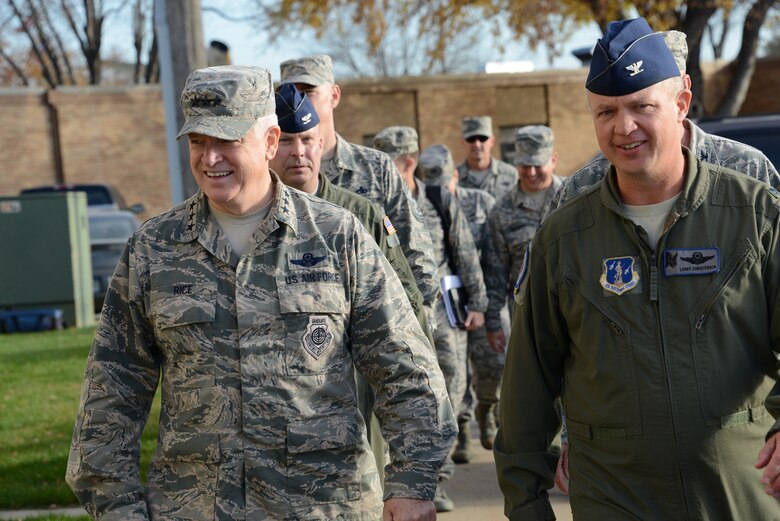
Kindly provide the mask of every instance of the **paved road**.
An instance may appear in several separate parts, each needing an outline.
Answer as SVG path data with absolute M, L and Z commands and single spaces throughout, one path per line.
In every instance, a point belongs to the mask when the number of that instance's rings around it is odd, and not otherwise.
M 473 437 L 473 447 L 474 457 L 470 463 L 456 466 L 455 474 L 446 487 L 447 492 L 457 506 L 453 512 L 438 514 L 439 521 L 489 521 L 506 519 L 503 512 L 503 498 L 497 482 L 492 452 L 483 449 L 479 442 L 476 424 L 474 422 Z M 558 521 L 573 521 L 568 499 L 556 489 L 550 492 L 551 502 Z

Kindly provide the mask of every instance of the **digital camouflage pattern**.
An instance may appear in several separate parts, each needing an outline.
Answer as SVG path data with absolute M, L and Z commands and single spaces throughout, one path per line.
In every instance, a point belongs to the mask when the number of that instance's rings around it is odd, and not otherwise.
M 484 312 L 487 302 L 483 277 L 476 249 L 467 221 L 456 200 L 446 189 L 441 188 L 442 204 L 451 216 L 451 224 L 448 235 L 456 266 L 463 285 L 469 296 L 469 310 Z M 437 357 L 446 382 L 448 394 L 454 410 L 458 411 L 466 389 L 466 373 L 467 339 L 466 331 L 450 327 L 442 298 L 437 300 L 435 307 L 436 327 L 433 333 Z M 441 219 L 436 209 L 425 194 L 425 183 L 417 179 L 417 201 L 431 235 L 434 246 L 434 255 L 437 260 L 439 273 L 442 277 L 451 273 L 444 245 L 444 233 Z M 441 474 L 442 479 L 448 479 L 455 469 L 449 457 Z
M 275 113 L 275 102 L 273 86 L 270 72 L 263 68 L 251 66 L 228 65 L 199 69 L 189 74 L 179 101 L 186 121 L 176 139 L 191 133 L 197 133 L 229 140 L 241 139 L 252 127 L 258 118 Z
M 406 154 L 414 153 L 419 151 L 419 140 L 417 131 L 414 128 L 406 126 L 391 126 L 382 130 L 373 137 L 373 147 L 389 155 L 394 160 L 400 156 Z
M 432 349 L 433 341 L 425 312 L 422 295 L 417 287 L 409 264 L 400 247 L 400 242 L 393 222 L 387 216 L 383 215 L 375 205 L 366 199 L 335 185 L 320 172 L 317 197 L 342 207 L 355 215 L 375 241 L 399 278 L 414 312 L 423 331 L 430 342 Z
M 473 117 L 464 117 L 462 120 L 462 135 L 464 139 L 475 136 L 481 136 L 490 137 L 493 135 L 492 122 L 492 118 L 489 116 L 477 116 Z
M 780 328 L 777 296 L 780 292 L 780 200 L 777 192 L 733 170 L 701 163 L 687 150 L 685 185 L 669 216 L 670 227 L 659 240 L 656 253 L 649 247 L 646 234 L 627 223 L 613 175 L 558 209 L 546 219 L 532 241 L 527 272 L 517 293 L 503 386 L 502 419 L 494 450 L 498 479 L 505 496 L 505 512 L 511 520 L 538 521 L 553 519 L 546 488 L 551 488 L 558 454 L 550 445 L 560 422 L 554 404 L 559 395 L 567 413 L 571 507 L 576 519 L 594 520 L 633 519 L 721 521 L 778 519 L 778 500 L 764 493 L 759 470 L 753 466 L 767 435 L 780 429 L 780 388 L 777 384 Z M 698 265 L 684 260 L 681 249 L 717 246 L 719 273 L 670 277 L 667 270 Z M 628 261 L 639 282 L 620 296 L 606 289 L 606 260 Z
M 253 236 L 254 249 L 239 259 L 211 215 L 202 193 L 145 223 L 130 239 L 112 280 L 89 357 L 67 470 L 67 481 L 93 517 L 109 520 L 382 519 L 382 501 L 377 470 L 368 447 L 363 420 L 357 409 L 354 367 L 378 390 L 375 406 L 392 459 L 385 469 L 385 497 L 434 498 L 438 471 L 457 433 L 442 374 L 413 315 L 407 297 L 378 248 L 353 215 L 329 203 L 286 187 L 272 173 L 275 196 L 270 211 Z M 139 482 L 139 441 L 160 377 L 162 397 L 158 451 L 151 465 L 146 491 Z
M 780 189 L 780 175 L 766 156 L 756 148 L 730 139 L 707 133 L 686 118 L 684 124 L 690 133 L 690 148 L 698 158 L 705 162 L 727 167 L 749 176 L 767 184 L 776 189 Z M 610 167 L 610 163 L 604 155 L 600 154 L 572 175 L 564 179 L 561 187 L 552 200 L 549 209 L 545 211 L 545 216 L 591 186 L 595 185 L 605 177 Z
M 516 188 L 497 201 L 490 214 L 488 221 L 488 239 L 484 255 L 491 268 L 484 273 L 489 301 L 488 310 L 486 314 L 486 331 L 501 331 L 500 311 L 512 300 L 512 290 L 520 272 L 526 247 L 534 235 L 542 219 L 543 211 L 548 207 L 553 196 L 561 185 L 561 178 L 554 175 L 552 184 L 547 189 L 543 200 L 535 199 L 524 193 L 518 184 Z
M 553 153 L 554 135 L 552 129 L 545 125 L 528 125 L 520 128 L 516 131 L 514 147 L 515 151 L 514 164 L 517 166 L 545 166 L 550 160 Z
M 485 404 L 497 403 L 500 395 L 501 380 L 505 357 L 504 353 L 496 353 L 490 347 L 487 340 L 486 329 L 483 327 L 467 333 L 468 357 L 471 363 L 474 391 L 479 402 Z M 485 264 L 482 254 L 485 244 L 488 240 L 487 225 L 488 216 L 495 203 L 494 197 L 482 190 L 477 189 L 465 188 L 458 186 L 454 192 L 459 205 L 469 224 L 478 254 L 480 256 L 483 275 L 492 268 Z M 459 412 L 459 420 L 471 419 L 472 398 L 468 390 Z M 508 332 L 508 314 L 504 313 L 505 324 Z
M 465 188 L 474 188 L 484 190 L 498 200 L 505 194 L 511 191 L 517 183 L 517 171 L 515 167 L 505 162 L 491 157 L 488 174 L 482 182 L 477 181 L 476 176 L 472 175 L 466 160 L 456 167 L 458 174 L 458 185 Z
M 397 231 L 404 252 L 414 275 L 418 288 L 422 294 L 426 306 L 432 306 L 439 295 L 439 280 L 437 276 L 436 263 L 432 253 L 431 237 L 426 229 L 422 216 L 400 175 L 388 155 L 370 148 L 350 143 L 337 134 L 337 142 L 334 156 L 330 160 L 323 159 L 321 169 L 325 176 L 336 185 L 362 196 L 380 207 L 390 218 Z
M 320 54 L 296 59 L 286 60 L 280 64 L 281 83 L 301 83 L 316 86 L 322 85 L 326 83 L 335 83 L 331 57 L 324 54 Z

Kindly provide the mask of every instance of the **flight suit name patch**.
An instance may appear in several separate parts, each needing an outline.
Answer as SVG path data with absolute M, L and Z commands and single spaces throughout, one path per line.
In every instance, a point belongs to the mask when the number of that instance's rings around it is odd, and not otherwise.
M 680 276 L 703 275 L 718 273 L 720 270 L 720 252 L 718 247 L 706 248 L 670 249 L 664 252 L 664 272 L 665 276 Z
M 602 274 L 599 281 L 601 285 L 605 290 L 618 295 L 621 295 L 637 286 L 640 279 L 639 273 L 636 269 L 636 259 L 632 257 L 615 257 L 602 260 Z
M 303 338 L 303 348 L 317 360 L 331 345 L 333 337 L 329 330 L 326 316 L 310 316 L 306 332 Z

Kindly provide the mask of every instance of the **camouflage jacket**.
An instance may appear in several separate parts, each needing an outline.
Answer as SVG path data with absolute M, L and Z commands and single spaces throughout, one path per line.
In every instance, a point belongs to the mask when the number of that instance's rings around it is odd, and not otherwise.
M 780 189 L 780 175 L 766 156 L 756 148 L 724 137 L 706 133 L 691 121 L 687 119 L 683 122 L 690 133 L 690 148 L 698 158 L 705 162 L 730 168 L 768 184 L 776 189 Z M 569 177 L 565 178 L 560 189 L 545 212 L 545 216 L 573 197 L 595 184 L 605 177 L 610 168 L 610 164 L 606 157 L 601 153 Z
M 488 221 L 488 239 L 484 252 L 485 278 L 489 302 L 486 318 L 486 327 L 489 332 L 501 330 L 500 311 L 507 303 L 507 299 L 511 297 L 514 284 L 518 277 L 527 245 L 534 235 L 542 219 L 542 213 L 563 182 L 559 176 L 553 176 L 553 184 L 545 191 L 545 197 L 541 201 L 531 198 L 522 191 L 519 186 L 497 201 L 490 214 Z
M 274 175 L 275 197 L 269 213 L 253 235 L 254 249 L 231 266 L 233 251 L 200 193 L 160 216 L 150 219 L 131 237 L 111 283 L 88 361 L 67 470 L 67 481 L 92 516 L 110 520 L 382 519 L 382 499 L 377 471 L 356 402 L 354 368 L 364 374 L 377 392 L 375 408 L 390 448 L 391 462 L 386 468 L 385 497 L 434 498 L 438 472 L 457 430 L 439 366 L 414 318 L 405 293 L 378 248 L 354 216 L 332 204 L 284 186 Z M 161 411 L 157 453 L 150 467 L 146 491 L 139 482 L 139 441 L 159 380 L 161 384 Z
M 477 251 L 480 256 L 487 238 L 487 220 L 490 212 L 495 203 L 495 198 L 486 191 L 479 189 L 456 186 L 455 195 L 462 212 L 465 216 L 468 222 Z
M 423 305 L 423 298 L 416 284 L 408 262 L 402 251 L 395 227 L 391 220 L 385 215 L 372 203 L 366 199 L 333 184 L 323 175 L 319 173 L 319 182 L 318 197 L 344 208 L 357 217 L 376 242 L 400 280 L 422 329 L 433 347 L 433 339 Z
M 483 312 L 487 309 L 487 299 L 485 285 L 479 258 L 467 220 L 456 199 L 449 191 L 441 186 L 442 203 L 445 209 L 450 213 L 451 223 L 448 235 L 451 250 L 455 258 L 453 260 L 462 283 L 469 296 L 469 310 Z M 420 179 L 415 179 L 418 190 L 416 199 L 433 242 L 434 256 L 437 262 L 439 277 L 452 274 L 448 261 L 444 241 L 444 231 L 441 218 L 433 204 L 426 196 L 425 191 L 426 186 Z
M 458 185 L 467 188 L 475 188 L 483 190 L 487 192 L 497 200 L 510 191 L 517 183 L 517 171 L 515 167 L 503 161 L 491 157 L 489 169 L 489 173 L 482 183 L 478 183 L 476 179 L 470 174 L 470 170 L 466 161 L 463 162 L 456 167 L 458 172 Z
M 370 148 L 350 143 L 337 134 L 337 141 L 335 155 L 332 161 L 324 162 L 322 166 L 324 175 L 336 185 L 362 196 L 379 206 L 391 219 L 398 232 L 401 246 L 406 256 L 426 305 L 431 305 L 439 295 L 439 288 L 435 260 L 432 255 L 431 238 L 427 232 L 420 213 L 406 186 L 388 155 Z

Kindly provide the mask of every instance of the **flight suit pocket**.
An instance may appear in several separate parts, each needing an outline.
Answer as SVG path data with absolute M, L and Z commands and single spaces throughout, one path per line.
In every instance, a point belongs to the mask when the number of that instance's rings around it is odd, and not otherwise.
M 219 435 L 214 433 L 200 433 L 196 434 L 173 432 L 164 432 L 161 437 L 156 458 L 151 467 L 148 482 L 147 499 L 153 518 L 162 519 L 213 520 L 215 516 L 214 507 L 216 500 L 218 469 L 220 460 Z
M 737 412 L 761 405 L 761 396 L 765 396 L 771 387 L 770 382 L 757 366 L 763 363 L 768 367 L 775 365 L 764 332 L 741 323 L 741 314 L 734 311 L 741 306 L 749 306 L 756 323 L 767 323 L 768 317 L 763 319 L 754 315 L 767 314 L 763 291 L 751 293 L 751 287 L 763 287 L 750 279 L 759 279 L 758 254 L 749 240 L 744 239 L 725 262 L 720 272 L 711 279 L 693 307 L 689 316 L 693 357 L 704 423 L 709 426 L 721 426 L 724 418 Z
M 202 282 L 189 281 L 166 285 L 160 284 L 155 286 L 154 273 L 152 277 L 151 313 L 153 318 L 158 346 L 166 356 L 166 372 L 165 377 L 171 385 L 181 387 L 202 387 L 213 386 L 215 382 L 215 362 L 213 346 L 214 325 L 216 314 L 216 281 Z
M 349 353 L 345 347 L 348 309 L 342 284 L 325 283 L 311 284 L 278 285 L 280 309 L 285 327 L 285 371 L 288 376 L 318 375 L 340 373 L 345 370 L 345 364 L 351 364 Z
M 353 501 L 361 498 L 361 472 L 358 462 L 362 444 L 357 422 L 354 416 L 341 413 L 331 415 L 309 418 L 287 424 L 287 460 L 289 495 L 291 504 L 295 506 L 305 506 L 314 504 Z
M 572 340 L 564 380 L 564 391 L 562 397 L 568 420 L 590 426 L 592 432 L 619 432 L 629 436 L 641 435 L 641 417 L 636 355 L 632 344 L 630 323 L 613 305 L 614 299 L 605 299 L 600 289 L 590 286 L 574 274 L 566 274 L 561 299 L 562 305 L 577 313 L 576 322 L 579 326 L 572 329 Z M 618 298 L 628 299 L 630 295 L 624 295 Z

